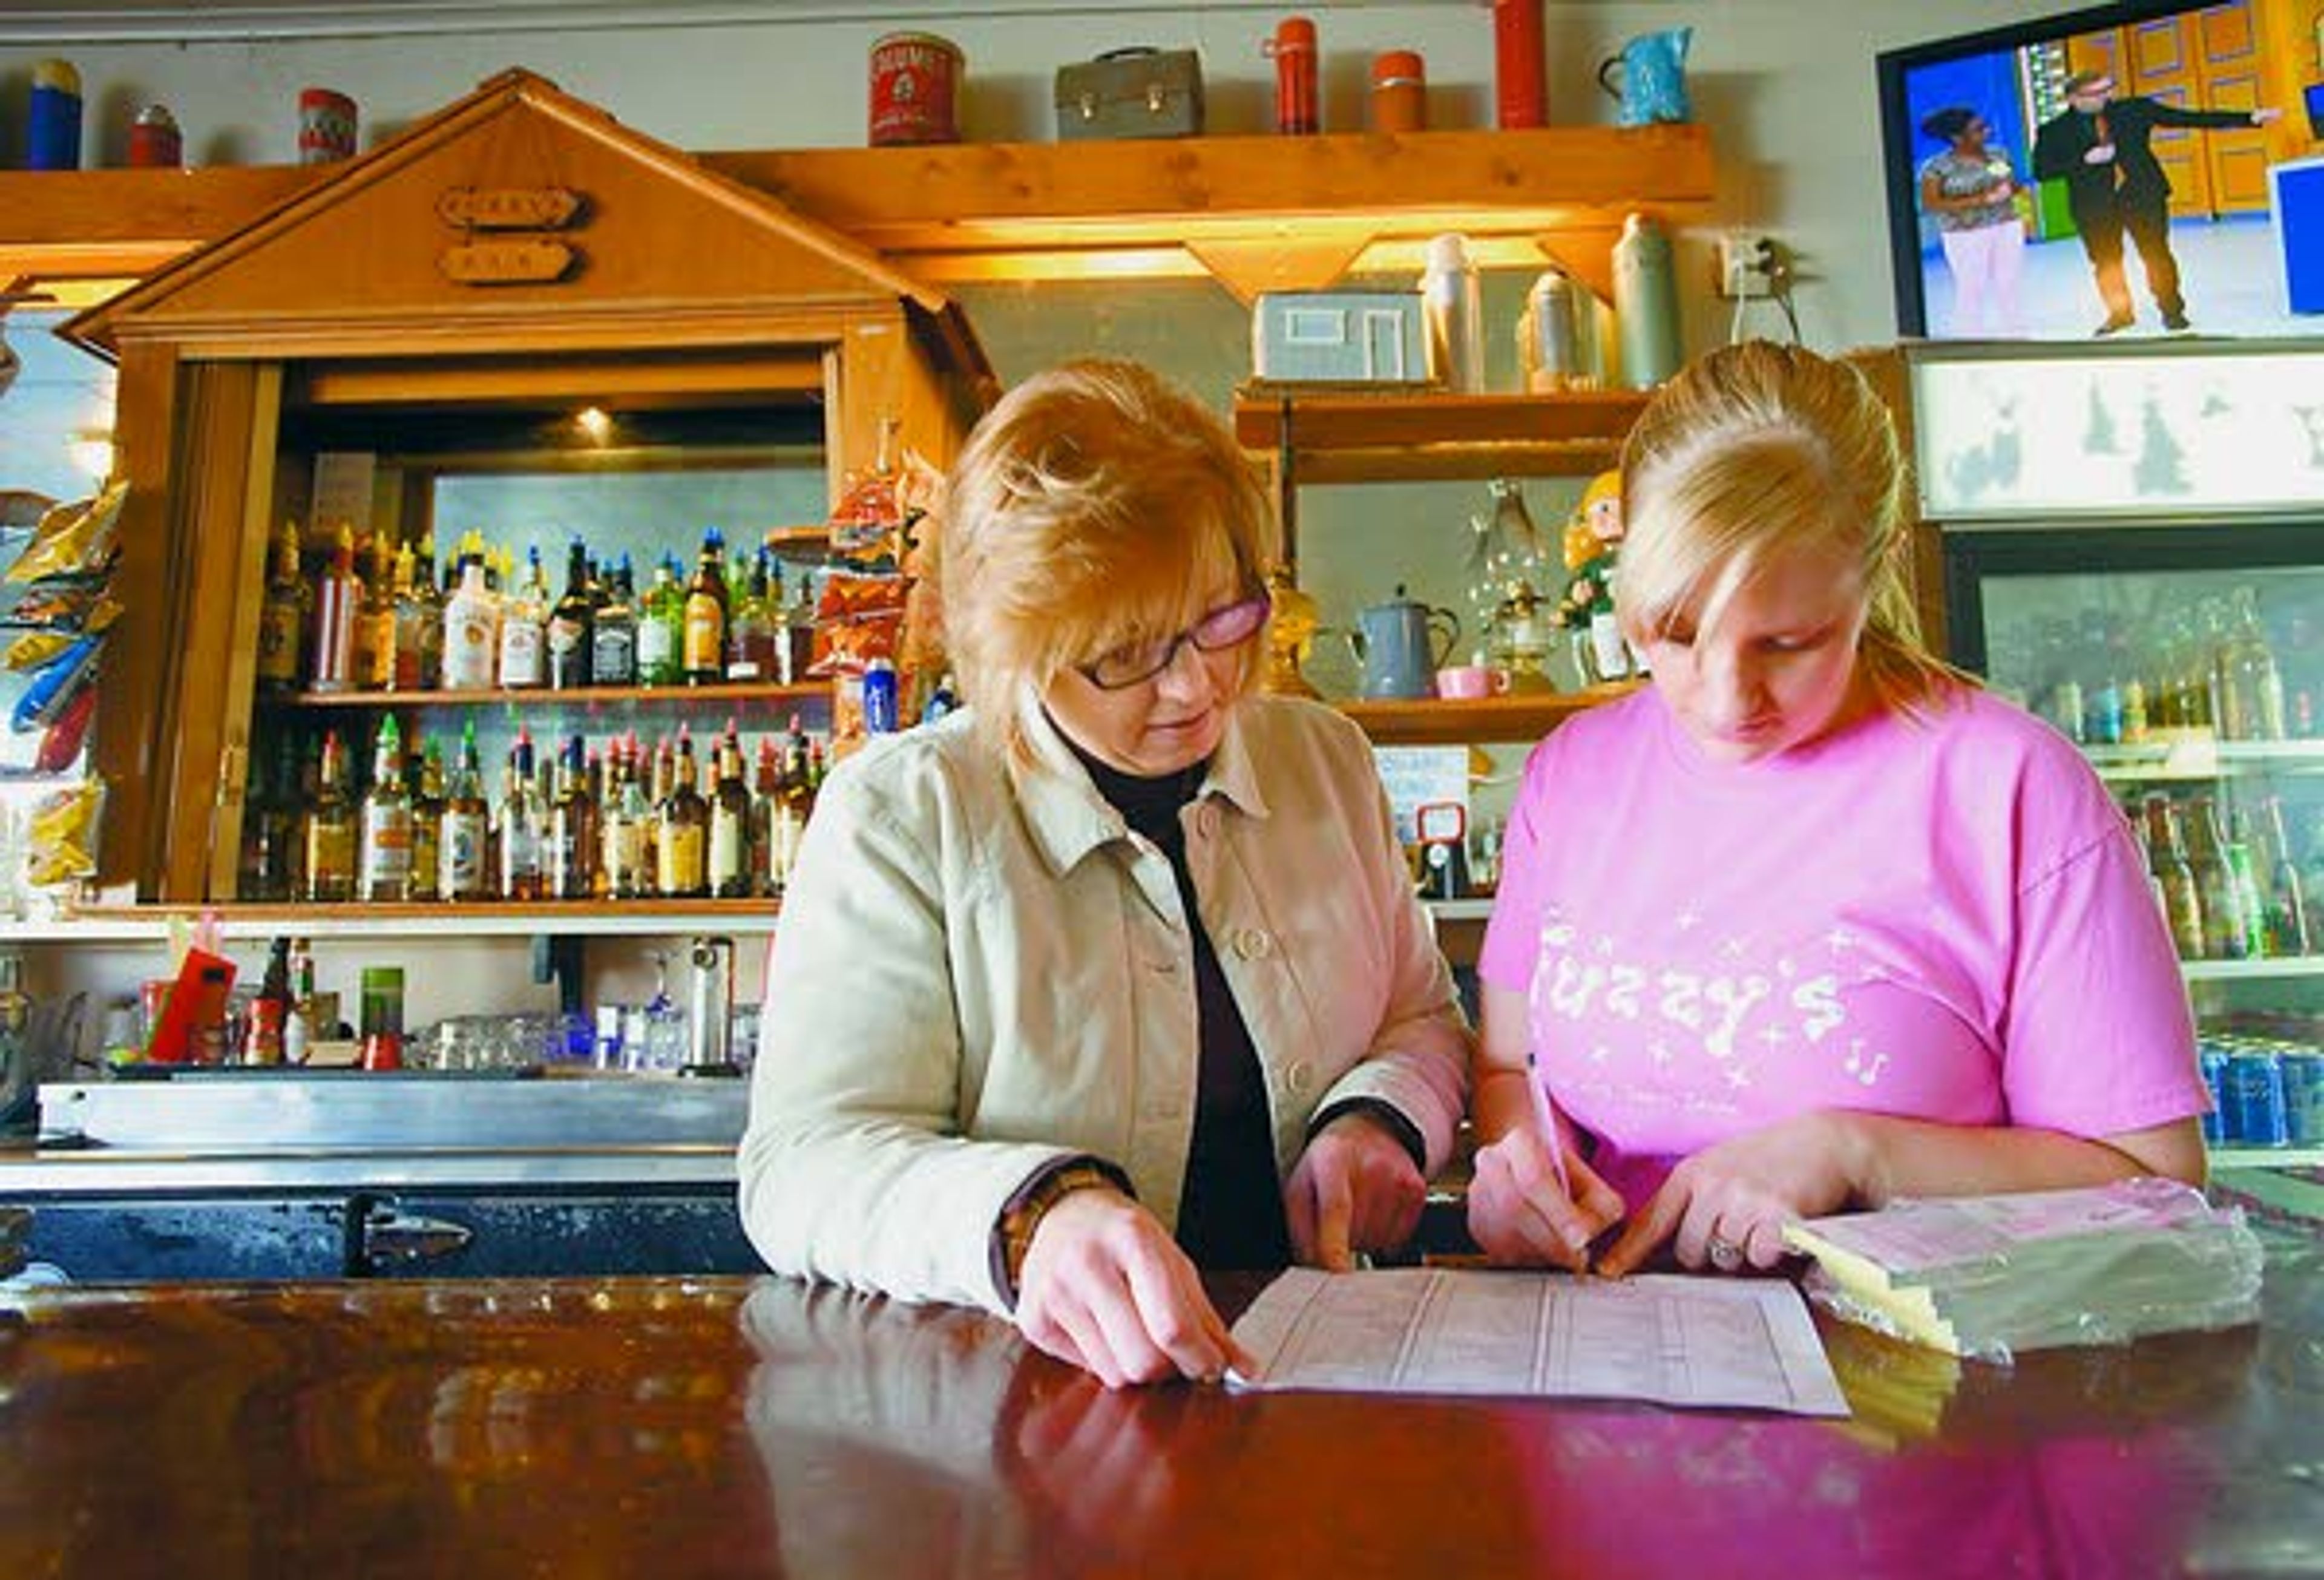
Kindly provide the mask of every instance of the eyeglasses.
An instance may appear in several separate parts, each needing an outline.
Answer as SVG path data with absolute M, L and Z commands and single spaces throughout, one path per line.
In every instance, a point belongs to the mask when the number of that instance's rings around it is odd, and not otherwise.
M 1271 609 L 1270 600 L 1262 593 L 1210 611 L 1190 627 L 1170 638 L 1122 646 L 1105 652 L 1092 661 L 1074 666 L 1082 675 L 1102 690 L 1117 691 L 1130 687 L 1161 674 L 1174 663 L 1182 646 L 1191 643 L 1198 651 L 1208 653 L 1231 649 L 1250 640 L 1265 624 Z

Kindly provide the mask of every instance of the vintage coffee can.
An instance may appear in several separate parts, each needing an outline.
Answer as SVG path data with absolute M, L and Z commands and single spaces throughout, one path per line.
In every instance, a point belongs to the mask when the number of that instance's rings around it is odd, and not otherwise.
M 875 41 L 871 50 L 869 140 L 873 146 L 940 143 L 958 142 L 957 95 L 964 61 L 960 49 L 950 41 L 931 33 L 913 32 L 887 34 Z
M 83 99 L 79 74 L 70 61 L 51 58 L 33 63 L 27 140 L 27 168 L 35 170 L 67 170 L 79 168 Z
M 358 115 L 355 101 L 345 94 L 327 88 L 311 87 L 302 89 L 299 96 L 299 161 L 301 165 L 328 163 L 353 158 L 356 151 Z
M 130 130 L 126 161 L 131 168 L 180 168 L 182 163 L 182 140 L 180 128 L 167 106 L 157 104 L 146 106 L 136 114 Z

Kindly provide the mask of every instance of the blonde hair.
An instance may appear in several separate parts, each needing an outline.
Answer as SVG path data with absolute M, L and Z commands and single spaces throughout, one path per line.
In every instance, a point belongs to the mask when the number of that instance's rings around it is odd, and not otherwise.
M 942 597 L 955 675 L 982 728 L 1013 753 L 1020 749 L 1018 711 L 1067 667 L 1123 645 L 1169 638 L 1199 620 L 1224 585 L 1244 597 L 1264 589 L 1263 567 L 1275 535 L 1270 502 L 1253 469 L 1219 416 L 1185 390 L 1132 362 L 1093 359 L 1072 362 L 1028 379 L 1002 399 L 975 428 L 950 473 L 940 548 Z M 1238 689 L 1247 693 L 1260 674 L 1258 641 L 1239 651 Z
M 1642 644 L 1675 623 L 1713 627 L 1736 591 L 1774 558 L 1800 549 L 1854 561 L 1862 573 L 1867 617 L 1857 656 L 1858 672 L 1882 706 L 1923 712 L 1961 684 L 1975 683 L 1923 647 L 1906 574 L 1905 469 L 1892 416 L 1861 372 L 1798 347 L 1751 342 L 1720 349 L 1690 365 L 1655 393 L 1630 433 L 1621 460 L 1626 536 L 1616 574 L 1615 600 L 1626 637 Z

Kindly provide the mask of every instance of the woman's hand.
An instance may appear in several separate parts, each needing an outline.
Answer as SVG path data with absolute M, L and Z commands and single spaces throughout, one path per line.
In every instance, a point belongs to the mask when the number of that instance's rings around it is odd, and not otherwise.
M 1784 1223 L 1840 1210 L 1856 1193 L 1847 1129 L 1836 1115 L 1812 1111 L 1713 1144 L 1679 1162 L 1637 1217 L 1599 1263 L 1609 1277 L 1628 1274 L 1668 1242 L 1679 1264 L 1691 1270 L 1773 1269 L 1785 1254 L 1781 1234 Z
M 1566 1169 L 1572 1194 L 1560 1182 L 1555 1160 L 1536 1129 L 1521 1124 L 1476 1153 L 1467 1203 L 1470 1235 L 1493 1264 L 1522 1266 L 1553 1265 L 1575 1272 L 1589 1272 L 1591 1243 L 1626 1216 L 1622 1199 L 1588 1164 L 1567 1150 Z
M 1311 1138 L 1285 1188 L 1285 1208 L 1296 1261 L 1333 1272 L 1352 1271 L 1355 1252 L 1386 1252 L 1406 1244 L 1416 1230 L 1425 1200 L 1425 1182 L 1405 1147 L 1379 1122 L 1359 1111 L 1341 1115 Z
M 1251 1369 L 1255 1364 L 1236 1344 L 1206 1295 L 1194 1266 L 1152 1214 L 1117 1190 L 1087 1187 L 1065 1195 L 1040 1217 L 1020 1269 L 1017 1326 L 1036 1347 L 1093 1373 L 1109 1389 L 1177 1376 L 1216 1381 L 1231 1367 Z

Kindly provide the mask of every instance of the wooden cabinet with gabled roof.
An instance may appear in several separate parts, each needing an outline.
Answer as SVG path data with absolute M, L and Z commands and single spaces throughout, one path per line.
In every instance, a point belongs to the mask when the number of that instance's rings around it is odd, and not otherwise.
M 269 531 L 286 511 L 303 514 L 319 447 L 473 429 L 521 446 L 552 414 L 585 407 L 681 435 L 708 426 L 813 456 L 827 508 L 850 472 L 873 461 L 883 423 L 895 422 L 904 446 L 942 464 L 992 397 L 994 378 L 959 308 L 851 240 L 521 70 L 509 72 L 64 326 L 65 335 L 119 363 L 118 465 L 131 485 L 117 586 L 129 611 L 108 652 L 98 766 L 111 788 L 100 881 L 111 895 L 176 902 L 232 898 L 255 703 L 254 659 Z

